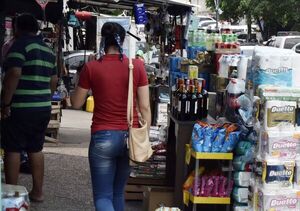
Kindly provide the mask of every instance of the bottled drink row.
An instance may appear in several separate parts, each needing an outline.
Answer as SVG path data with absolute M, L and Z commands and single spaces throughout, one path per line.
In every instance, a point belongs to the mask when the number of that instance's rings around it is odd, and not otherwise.
M 181 121 L 193 121 L 202 119 L 207 117 L 208 115 L 209 99 L 207 90 L 204 89 L 206 81 L 201 78 L 195 79 L 181 78 L 177 78 L 176 83 L 172 91 L 172 113 L 174 117 Z
M 193 31 L 189 31 L 188 38 L 188 46 L 193 47 L 205 47 L 207 51 L 213 51 L 216 49 L 234 49 L 239 48 L 240 44 L 238 43 L 238 39 L 236 34 L 225 34 L 206 33 L 200 30 L 197 30 Z

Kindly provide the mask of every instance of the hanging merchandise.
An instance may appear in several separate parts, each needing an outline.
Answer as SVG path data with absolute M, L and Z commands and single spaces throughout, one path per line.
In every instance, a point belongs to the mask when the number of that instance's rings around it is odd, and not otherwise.
M 74 12 L 70 12 L 69 15 L 68 22 L 68 26 L 75 27 L 80 27 L 80 24 L 77 18 L 76 17 Z
M 43 11 L 43 16 L 45 22 L 46 20 L 46 15 L 45 10 L 47 5 L 49 1 L 50 0 L 35 0 L 40 6 L 41 7 Z
M 136 3 L 134 6 L 134 11 L 135 23 L 138 24 L 146 24 L 147 22 L 147 18 L 145 6 L 143 3 Z

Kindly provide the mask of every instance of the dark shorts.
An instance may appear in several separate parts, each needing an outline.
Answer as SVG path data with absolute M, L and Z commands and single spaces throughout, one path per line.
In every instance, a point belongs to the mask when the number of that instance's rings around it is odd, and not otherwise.
M 1 121 L 1 145 L 5 152 L 18 152 L 25 151 L 29 153 L 33 153 L 42 151 L 45 138 L 45 133 L 50 119 L 51 111 L 42 111 L 34 112 L 30 111 L 16 112 L 13 111 L 10 117 Z

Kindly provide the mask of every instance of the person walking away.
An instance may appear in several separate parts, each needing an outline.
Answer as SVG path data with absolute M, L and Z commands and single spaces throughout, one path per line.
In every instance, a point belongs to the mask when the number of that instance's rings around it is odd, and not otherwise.
M 20 152 L 25 151 L 28 153 L 30 165 L 32 170 L 33 186 L 29 196 L 31 200 L 40 202 L 44 199 L 42 190 L 44 173 L 44 157 L 42 151 L 44 142 L 45 132 L 50 119 L 51 109 L 51 93 L 56 89 L 57 79 L 57 72 L 55 62 L 55 56 L 51 50 L 42 40 L 42 36 L 37 36 L 38 28 L 38 22 L 31 14 L 22 14 L 16 18 L 16 33 L 18 37 L 8 52 L 4 65 L 5 75 L 3 85 L 3 94 L 1 102 L 1 115 L 3 122 L 1 126 L 2 138 L 1 145 L 5 152 L 4 163 L 5 179 L 7 184 L 17 185 L 20 165 Z
M 127 113 L 128 82 L 129 78 L 129 60 L 123 53 L 122 45 L 125 38 L 125 30 L 121 25 L 111 22 L 106 22 L 101 29 L 100 59 L 86 63 L 81 71 L 78 85 L 73 96 L 71 96 L 72 106 L 76 109 L 80 109 L 84 103 L 89 90 L 91 89 L 93 94 L 95 104 L 91 129 L 91 140 L 89 148 L 89 160 L 93 190 L 94 205 L 97 211 L 124 211 L 124 190 L 130 171 L 127 143 L 128 132 Z M 137 104 L 142 116 L 147 122 L 150 127 L 151 115 L 149 99 L 149 90 L 146 72 L 142 61 L 135 59 L 133 60 L 134 70 L 134 110 L 134 127 L 139 127 L 138 121 Z
M 1 63 L 3 63 L 4 62 L 8 52 L 9 52 L 9 50 L 17 38 L 16 31 L 15 21 L 15 17 L 13 17 L 12 20 L 12 27 L 13 37 L 7 41 L 6 41 L 2 47 L 2 59 L 3 59 Z M 20 172 L 30 174 L 30 168 L 29 163 L 28 156 L 26 152 L 22 151 L 21 154 L 20 158 L 21 162 L 20 167 Z M 1 74 L 1 83 L 2 85 L 3 78 Z

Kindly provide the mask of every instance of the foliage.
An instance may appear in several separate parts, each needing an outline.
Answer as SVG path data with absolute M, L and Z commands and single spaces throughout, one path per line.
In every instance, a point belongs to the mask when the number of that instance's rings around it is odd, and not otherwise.
M 250 17 L 254 20 L 264 19 L 265 24 L 267 29 L 264 31 L 281 30 L 288 30 L 292 29 L 295 24 L 300 23 L 300 0 L 220 0 L 220 7 L 224 12 L 221 16 L 221 18 L 226 20 L 237 21 L 245 16 Z M 213 10 L 215 7 L 214 0 L 206 0 L 207 6 Z

